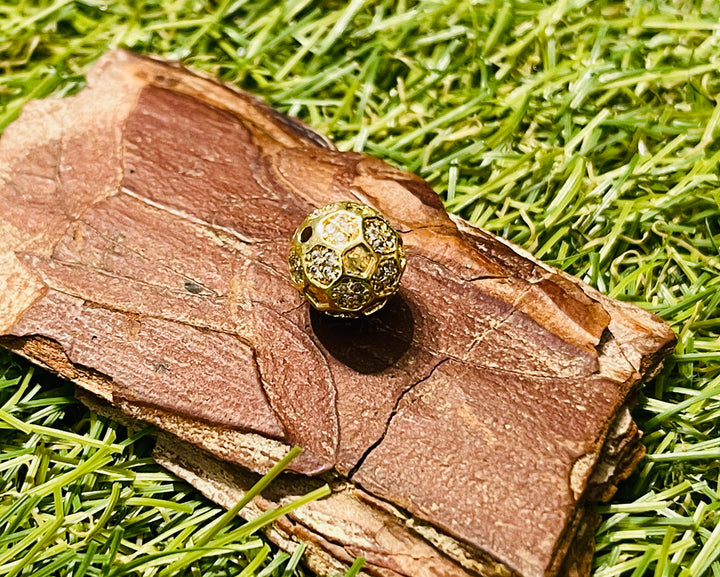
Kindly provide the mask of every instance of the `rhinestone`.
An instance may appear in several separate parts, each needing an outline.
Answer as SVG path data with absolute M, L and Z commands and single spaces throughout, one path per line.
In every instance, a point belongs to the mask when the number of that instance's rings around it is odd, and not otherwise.
M 374 250 L 379 253 L 386 254 L 395 251 L 397 235 L 384 219 L 374 217 L 364 219 L 364 232 L 365 238 L 372 248 Z
M 365 283 L 356 279 L 346 278 L 341 281 L 331 290 L 330 295 L 333 301 L 343 309 L 350 311 L 357 311 L 370 302 L 372 295 Z
M 393 291 L 400 279 L 401 273 L 399 266 L 394 258 L 387 258 L 380 262 L 375 273 L 371 279 L 372 288 L 377 294 L 382 295 Z
M 305 271 L 310 280 L 322 285 L 328 286 L 340 278 L 342 271 L 340 259 L 336 252 L 329 248 L 322 245 L 316 245 L 305 254 Z
M 346 244 L 357 237 L 360 232 L 360 219 L 357 217 L 346 212 L 341 212 L 330 215 L 320 224 L 321 236 L 324 241 L 332 245 L 341 246 Z
M 303 272 L 304 274 L 302 263 L 300 256 L 296 252 L 291 252 L 289 259 L 289 264 L 291 279 L 293 283 L 297 286 L 303 286 Z

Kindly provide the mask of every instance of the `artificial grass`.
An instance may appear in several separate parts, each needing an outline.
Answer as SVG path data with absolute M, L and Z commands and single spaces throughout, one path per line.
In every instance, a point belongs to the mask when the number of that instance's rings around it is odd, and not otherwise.
M 177 0 L 171 2 L 12 0 L 0 5 L 0 128 L 9 124 L 28 99 L 72 93 L 81 87 L 86 66 L 113 45 L 173 57 L 250 90 L 331 136 L 341 149 L 365 151 L 425 177 L 442 196 L 450 210 L 518 244 L 616 298 L 636 303 L 664 317 L 680 335 L 677 350 L 660 376 L 644 388 L 636 414 L 649 455 L 610 504 L 597 507 L 604 519 L 598 531 L 594 576 L 720 576 L 720 434 L 720 315 L 720 194 L 718 184 L 720 101 L 720 3 L 709 1 L 607 1 L 509 2 L 356 0 L 337 2 L 239 0 L 217 3 Z M 67 384 L 45 376 L 39 379 L 26 365 L 4 354 L 0 387 L 0 575 L 169 575 L 172 564 L 195 555 L 205 527 L 224 513 L 151 462 L 146 436 L 126 436 L 115 424 L 93 416 L 74 400 Z M 213 551 L 177 571 L 184 575 L 291 575 L 298 560 L 269 550 L 239 522 L 230 520 L 206 546 Z M 236 531 L 243 536 L 236 541 L 217 540 Z

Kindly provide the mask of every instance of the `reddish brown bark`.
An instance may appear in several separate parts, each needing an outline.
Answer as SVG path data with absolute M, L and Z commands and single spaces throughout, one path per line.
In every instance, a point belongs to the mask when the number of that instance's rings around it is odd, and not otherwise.
M 295 443 L 305 449 L 289 477 L 253 505 L 264 509 L 313 484 L 313 475 L 331 481 L 334 494 L 280 522 L 272 535 L 287 548 L 297 539 L 311 540 L 310 564 L 323 571 L 360 553 L 369 559 L 368 571 L 380 575 L 587 574 L 593 523 L 584 512 L 587 496 L 608 498 L 643 453 L 626 407 L 637 384 L 654 372 L 675 341 L 673 334 L 658 318 L 636 307 L 607 299 L 581 282 L 542 264 L 497 238 L 447 215 L 434 192 L 420 179 L 361 154 L 337 152 L 321 135 L 246 95 L 182 69 L 117 51 L 103 58 L 90 74 L 89 87 L 76 97 L 32 103 L 1 139 L 0 236 L 0 332 L 3 344 L 57 371 L 135 418 L 155 423 L 186 443 L 162 435 L 158 459 L 225 506 Z M 402 233 L 409 258 L 401 292 L 378 314 L 363 320 L 337 320 L 308 310 L 289 283 L 286 261 L 291 233 L 313 207 L 340 200 L 360 201 L 378 208 Z

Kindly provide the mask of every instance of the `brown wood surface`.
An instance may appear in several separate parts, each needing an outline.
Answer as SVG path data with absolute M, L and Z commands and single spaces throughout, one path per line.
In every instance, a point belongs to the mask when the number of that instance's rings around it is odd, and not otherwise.
M 639 434 L 627 411 L 637 384 L 654 373 L 675 342 L 672 332 L 658 318 L 636 307 L 605 298 L 583 283 L 541 263 L 511 245 L 446 214 L 437 196 L 423 180 L 362 154 L 338 152 L 325 138 L 247 95 L 180 68 L 118 51 L 105 56 L 89 74 L 89 87 L 73 98 L 32 102 L 0 140 L 0 332 L 2 344 L 71 379 L 127 415 L 156 424 L 169 433 L 158 446 L 158 460 L 226 506 L 295 444 L 305 451 L 293 464 L 294 472 L 253 506 L 269 508 L 316 482 L 330 481 L 334 494 L 277 524 L 273 538 L 288 548 L 300 538 L 311 541 L 309 564 L 326 571 L 360 553 L 369 558 L 367 572 L 379 575 L 587 575 L 594 522 L 584 509 L 589 498 L 608 498 L 642 455 Z M 286 260 L 291 233 L 312 208 L 342 199 L 363 202 L 383 212 L 402 234 L 409 262 L 400 293 L 378 314 L 363 320 L 337 320 L 309 310 L 289 282 Z

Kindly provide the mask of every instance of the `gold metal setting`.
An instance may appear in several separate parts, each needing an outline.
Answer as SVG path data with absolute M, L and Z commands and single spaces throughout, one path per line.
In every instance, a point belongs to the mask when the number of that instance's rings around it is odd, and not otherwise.
M 290 279 L 302 296 L 316 309 L 335 316 L 354 317 L 371 314 L 381 309 L 392 294 L 396 293 L 407 261 L 401 238 L 385 217 L 371 207 L 351 202 L 337 202 L 315 210 L 303 221 L 294 234 L 289 259 Z

